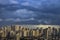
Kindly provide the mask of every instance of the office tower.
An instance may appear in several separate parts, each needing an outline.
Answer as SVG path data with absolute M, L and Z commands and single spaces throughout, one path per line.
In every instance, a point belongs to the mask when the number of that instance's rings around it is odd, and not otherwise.
M 59 40 L 60 40 L 60 27 L 59 29 L 58 36 Z
M 21 35 L 18 36 L 22 37 L 23 35 L 23 31 L 19 30 L 21 31 L 17 32 Z
M 57 29 L 53 27 L 52 30 L 52 39 L 55 40 L 56 38 L 57 33 Z
M 1 40 L 4 40 L 5 39 L 5 35 L 4 30 L 0 30 L 0 34 Z
M 11 29 L 6 27 L 8 26 L 4 27 L 4 36 L 5 34 L 4 38 L 5 36 L 6 38 L 8 31 Z
M 47 32 L 47 38 L 48 40 L 52 40 L 52 39 L 51 35 L 52 31 L 51 27 L 48 27 Z
M 28 36 L 28 30 L 29 29 L 25 28 L 23 30 L 23 36 L 26 37 Z
M 32 29 L 29 29 L 29 37 L 32 37 Z
M 40 34 L 41 38 L 43 35 L 43 28 L 41 26 L 40 31 L 41 31 Z
M 41 29 L 39 29 L 39 37 L 41 37 Z
M 39 34 L 39 30 L 36 30 L 36 35 L 38 38 Z
M 15 31 L 19 31 L 19 25 L 15 25 Z
M 20 35 L 22 34 L 18 33 L 16 35 L 16 40 L 20 40 L 21 35 L 20 37 Z
M 44 39 L 48 40 L 46 39 L 48 39 L 48 30 L 47 32 L 48 28 L 45 29 L 43 29 L 43 35 Z
M 29 34 L 30 30 L 31 29 L 27 28 L 27 37 L 31 36 L 30 35 L 30 32 Z
M 11 30 L 15 31 L 15 25 L 11 25 L 10 29 L 11 27 Z
M 33 37 L 36 37 L 36 29 L 33 29 L 32 32 Z
M 8 38 L 8 34 L 10 38 L 10 35 L 13 31 L 13 26 L 12 25 L 10 26 L 5 27 L 7 28 L 7 36 Z
M 11 30 L 10 32 L 10 36 L 14 36 L 16 34 L 15 31 Z
M 39 28 L 37 26 L 36 31 L 36 36 L 38 37 L 40 33 L 39 32 Z

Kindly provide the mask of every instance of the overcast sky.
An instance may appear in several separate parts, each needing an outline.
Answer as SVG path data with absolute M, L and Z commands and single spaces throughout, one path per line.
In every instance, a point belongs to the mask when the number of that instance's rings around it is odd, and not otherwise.
M 0 25 L 5 24 L 59 24 L 60 26 L 60 20 L 59 22 L 60 18 L 60 0 L 0 0 Z

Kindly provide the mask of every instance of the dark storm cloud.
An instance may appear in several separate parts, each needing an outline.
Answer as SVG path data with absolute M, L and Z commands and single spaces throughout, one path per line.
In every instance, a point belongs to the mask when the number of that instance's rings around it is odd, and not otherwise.
M 1 1 L 1 0 L 0 1 L 0 23 L 1 21 L 4 25 L 5 22 L 7 25 L 7 22 L 12 23 L 10 24 L 14 23 L 21 24 L 19 23 L 24 24 L 26 23 L 27 24 L 60 24 L 59 22 L 60 18 L 60 0 L 7 0 L 9 1 L 6 0 L 6 2 L 2 3 L 4 0 Z M 9 3 L 8 4 L 8 2 L 9 2 Z

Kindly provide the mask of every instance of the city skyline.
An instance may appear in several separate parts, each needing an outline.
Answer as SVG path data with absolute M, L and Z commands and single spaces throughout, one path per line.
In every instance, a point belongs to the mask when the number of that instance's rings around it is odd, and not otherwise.
M 60 40 L 60 27 L 59 28 L 56 28 L 56 27 L 59 27 L 57 25 L 40 25 L 41 27 L 38 28 L 36 25 L 33 25 L 33 26 L 36 26 L 36 28 L 35 29 L 31 29 L 27 27 L 32 25 L 29 25 L 25 27 L 25 26 L 23 27 L 23 25 L 11 25 L 11 26 L 0 27 L 0 40 Z M 44 28 L 46 26 L 46 28 Z M 44 27 L 43 27 L 44 26 Z M 52 27 L 53 26 L 53 27 Z M 55 27 L 54 27 L 55 26 Z

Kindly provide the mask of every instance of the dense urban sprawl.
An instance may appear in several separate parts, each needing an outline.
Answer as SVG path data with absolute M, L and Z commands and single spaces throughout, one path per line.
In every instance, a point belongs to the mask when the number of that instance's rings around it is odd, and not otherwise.
M 42 27 L 38 28 L 38 27 L 35 29 L 31 29 L 26 27 L 18 26 L 19 25 L 13 26 L 12 25 L 10 26 L 0 27 L 0 40 L 60 40 L 60 28 L 51 27 L 45 28 Z

